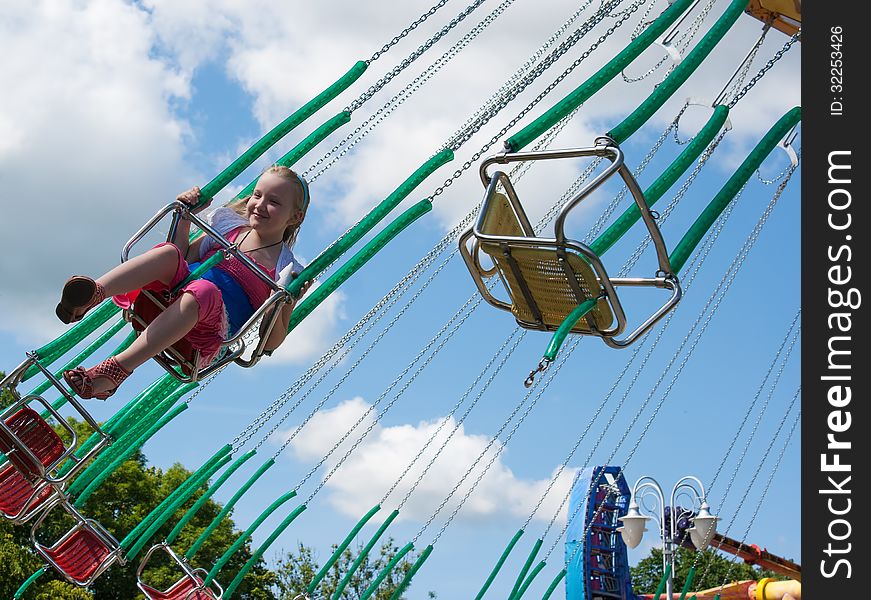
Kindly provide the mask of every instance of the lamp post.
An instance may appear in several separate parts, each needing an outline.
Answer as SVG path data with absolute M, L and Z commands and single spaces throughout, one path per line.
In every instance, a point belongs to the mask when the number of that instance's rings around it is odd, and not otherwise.
M 670 505 L 666 505 L 664 492 L 656 480 L 648 476 L 643 476 L 635 483 L 627 515 L 619 519 L 624 524 L 617 529 L 628 547 L 633 548 L 638 546 L 646 530 L 646 522 L 652 518 L 658 522 L 662 542 L 663 556 L 663 570 L 669 574 L 666 578 L 666 596 L 669 600 L 673 598 L 674 545 L 681 541 L 678 537 L 678 523 L 687 518 L 694 525 L 686 531 L 697 550 L 704 550 L 710 544 L 716 531 L 716 521 L 720 518 L 710 514 L 710 508 L 706 500 L 704 487 L 700 480 L 692 476 L 684 476 L 673 486 L 670 497 Z M 677 500 L 682 497 L 690 498 L 690 508 L 682 508 L 677 505 Z M 652 516 L 641 514 L 642 509 Z

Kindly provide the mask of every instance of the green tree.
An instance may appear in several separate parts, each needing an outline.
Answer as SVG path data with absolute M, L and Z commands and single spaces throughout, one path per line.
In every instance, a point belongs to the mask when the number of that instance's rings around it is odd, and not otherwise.
M 279 559 L 275 572 L 279 594 L 279 600 L 293 600 L 307 590 L 308 586 L 320 569 L 312 549 L 300 543 L 297 552 L 289 552 Z M 358 600 L 372 582 L 395 556 L 399 550 L 391 538 L 382 544 L 378 557 L 372 558 L 365 556 L 342 594 L 342 598 L 348 600 Z M 349 549 L 345 550 L 310 596 L 311 600 L 328 600 L 332 597 L 348 570 L 358 557 L 362 546 L 358 546 L 354 553 Z M 416 557 L 409 553 L 392 569 L 372 596 L 373 600 L 389 600 L 413 565 Z M 331 556 L 338 545 L 332 545 Z
M 735 562 L 710 548 L 699 556 L 697 552 L 684 548 L 678 547 L 675 554 L 675 572 L 673 578 L 674 590 L 681 590 L 692 566 L 696 564 L 696 573 L 691 589 L 695 591 L 717 587 L 724 583 L 747 580 L 758 580 L 765 577 L 777 577 L 773 572 L 756 568 L 737 559 Z M 637 565 L 630 568 L 633 592 L 637 594 L 651 594 L 655 592 L 663 574 L 662 564 L 663 554 L 660 549 L 654 548 L 649 556 L 639 561 Z
M 178 464 L 164 470 L 147 466 L 145 455 L 137 451 L 113 473 L 87 501 L 80 511 L 85 515 L 98 521 L 119 541 L 132 530 L 158 503 L 180 485 L 191 473 Z M 126 566 L 115 565 L 97 579 L 89 592 L 66 583 L 52 570 L 28 588 L 23 600 L 129 600 L 142 597 L 136 586 L 136 570 L 144 551 Z M 22 582 L 44 563 L 32 550 L 29 537 L 30 524 L 14 527 L 4 520 L 0 525 L 0 598 L 11 598 Z M 236 530 L 231 519 L 225 519 L 206 540 L 193 561 L 194 566 L 209 569 L 241 534 Z M 260 560 L 249 573 L 233 597 L 242 600 L 276 600 L 272 588 L 276 579 Z M 184 529 L 175 542 L 174 549 L 180 553 L 186 551 L 220 511 L 222 506 L 210 499 Z M 163 553 L 157 553 L 144 576 L 153 587 L 166 588 L 179 578 L 182 573 L 162 557 Z M 250 545 L 246 543 L 221 571 L 218 581 L 229 584 L 251 555 Z M 72 524 L 57 510 L 45 523 L 42 541 L 53 541 Z M 191 505 L 206 491 L 204 487 L 183 505 L 149 542 L 154 543 L 164 539 Z M 85 439 L 91 433 L 85 424 L 70 419 L 71 426 Z

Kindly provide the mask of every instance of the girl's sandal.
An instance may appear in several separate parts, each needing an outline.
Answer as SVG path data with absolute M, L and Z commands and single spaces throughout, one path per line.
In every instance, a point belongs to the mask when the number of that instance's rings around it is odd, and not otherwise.
M 103 286 L 89 277 L 76 275 L 68 279 L 63 288 L 61 300 L 56 309 L 56 314 L 61 321 L 65 323 L 80 321 L 87 311 L 104 300 L 106 296 Z
M 83 399 L 95 398 L 100 400 L 104 400 L 112 396 L 120 385 L 131 373 L 119 364 L 116 357 L 112 357 L 89 369 L 80 366 L 74 369 L 63 372 L 63 378 L 76 394 Z M 93 388 L 94 379 L 98 377 L 105 377 L 115 386 L 110 389 L 95 394 Z

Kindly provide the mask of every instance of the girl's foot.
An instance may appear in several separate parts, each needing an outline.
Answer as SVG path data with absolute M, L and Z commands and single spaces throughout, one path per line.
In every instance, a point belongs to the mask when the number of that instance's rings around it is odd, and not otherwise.
M 73 276 L 65 282 L 60 303 L 56 306 L 56 314 L 63 323 L 70 323 L 79 321 L 89 309 L 103 301 L 106 297 L 105 290 L 101 284 L 86 276 Z
M 63 378 L 78 396 L 84 399 L 94 398 L 104 400 L 112 396 L 120 385 L 131 373 L 120 364 L 115 357 L 112 357 L 89 369 L 80 366 L 75 369 L 64 371 Z

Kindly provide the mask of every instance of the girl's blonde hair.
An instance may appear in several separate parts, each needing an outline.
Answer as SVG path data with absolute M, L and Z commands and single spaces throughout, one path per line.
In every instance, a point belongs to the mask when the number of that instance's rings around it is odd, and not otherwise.
M 272 174 L 296 183 L 299 188 L 297 199 L 297 203 L 302 215 L 300 222 L 295 225 L 291 225 L 286 228 L 282 236 L 284 244 L 292 249 L 296 241 L 300 226 L 305 217 L 309 202 L 309 194 L 308 185 L 302 177 L 290 168 L 282 165 L 271 165 L 260 174 Z M 246 205 L 250 195 L 237 199 L 229 205 L 236 213 L 246 217 Z

